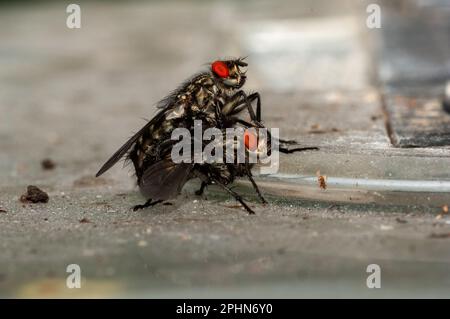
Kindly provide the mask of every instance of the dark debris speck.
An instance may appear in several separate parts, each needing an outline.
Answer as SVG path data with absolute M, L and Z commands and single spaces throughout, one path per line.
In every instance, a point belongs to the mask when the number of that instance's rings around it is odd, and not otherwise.
M 56 167 L 56 163 L 51 159 L 47 158 L 41 161 L 41 165 L 42 169 L 47 170 L 52 170 Z
M 27 192 L 20 197 L 20 201 L 24 203 L 46 203 L 50 200 L 48 194 L 37 187 L 30 184 L 27 188 Z

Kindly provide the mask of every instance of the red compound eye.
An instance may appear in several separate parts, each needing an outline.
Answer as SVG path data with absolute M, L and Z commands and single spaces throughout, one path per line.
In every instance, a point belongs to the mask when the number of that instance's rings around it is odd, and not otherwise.
M 216 61 L 212 63 L 212 71 L 217 75 L 222 78 L 225 78 L 229 76 L 229 71 L 227 66 L 224 62 L 220 61 Z
M 257 136 L 251 132 L 247 130 L 244 133 L 244 143 L 246 148 L 251 151 L 255 151 L 257 148 Z

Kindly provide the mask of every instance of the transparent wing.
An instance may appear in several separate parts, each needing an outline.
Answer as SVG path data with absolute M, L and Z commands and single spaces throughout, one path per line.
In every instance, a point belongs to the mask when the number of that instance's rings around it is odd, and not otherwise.
M 164 118 L 164 114 L 166 110 L 164 109 L 157 113 L 154 118 L 149 121 L 144 127 L 135 134 L 111 156 L 108 160 L 100 169 L 97 173 L 96 177 L 100 176 L 118 162 L 127 152 L 134 144 L 143 133 L 153 124 L 160 121 Z

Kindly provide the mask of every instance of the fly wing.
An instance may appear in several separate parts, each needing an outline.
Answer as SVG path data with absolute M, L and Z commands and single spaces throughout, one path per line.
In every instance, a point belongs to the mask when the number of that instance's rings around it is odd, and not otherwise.
M 139 185 L 141 192 L 146 198 L 150 198 L 154 200 L 166 200 L 175 197 L 180 193 L 182 188 L 189 178 L 191 172 L 194 164 L 184 163 L 175 163 L 168 158 L 166 158 L 157 162 L 146 169 L 139 183 Z
M 134 135 L 121 147 L 114 153 L 111 157 L 100 169 L 95 176 L 97 177 L 101 175 L 109 169 L 119 161 L 133 145 L 144 132 L 154 123 L 164 118 L 165 110 L 161 110 L 161 111 L 157 113 L 155 117 L 151 120 L 140 130 Z
M 188 85 L 192 83 L 198 78 L 207 74 L 208 73 L 203 72 L 198 74 L 197 74 L 183 83 L 175 90 L 170 94 L 159 102 L 157 103 L 156 107 L 160 110 L 154 118 L 148 123 L 138 132 L 133 136 L 118 150 L 114 153 L 111 157 L 101 168 L 96 175 L 96 177 L 100 176 L 119 161 L 133 145 L 149 126 L 154 123 L 162 120 L 166 115 L 166 119 L 170 119 L 182 117 L 184 113 L 185 104 L 176 105 L 177 97 Z

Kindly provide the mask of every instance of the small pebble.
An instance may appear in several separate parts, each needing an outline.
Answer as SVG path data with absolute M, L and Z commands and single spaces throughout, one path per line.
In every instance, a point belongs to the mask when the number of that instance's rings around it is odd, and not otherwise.
M 46 203 L 50 200 L 48 194 L 37 187 L 30 184 L 27 188 L 27 192 L 20 197 L 20 201 L 24 203 Z

